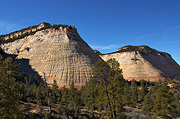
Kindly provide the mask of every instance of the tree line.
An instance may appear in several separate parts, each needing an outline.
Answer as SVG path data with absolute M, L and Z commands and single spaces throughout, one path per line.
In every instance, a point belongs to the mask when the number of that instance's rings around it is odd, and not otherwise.
M 55 24 L 51 26 L 42 27 L 41 29 L 37 29 L 37 28 L 38 26 L 34 26 L 23 29 L 19 31 L 20 32 L 23 32 L 21 33 L 23 34 L 15 36 L 11 38 L 10 39 L 10 35 L 14 33 L 17 33 L 18 31 L 16 31 L 12 33 L 8 34 L 9 35 L 9 39 L 6 39 L 5 41 L 4 36 L 7 36 L 5 35 L 0 36 L 0 44 L 4 44 L 13 42 L 19 39 L 25 38 L 27 36 L 32 35 L 39 31 L 51 28 L 56 28 L 56 29 L 60 27 L 72 29 L 75 29 L 75 27 L 70 25 L 69 27 L 69 25 L 65 25 L 59 24 L 57 25 Z M 25 30 L 30 30 L 31 31 L 29 32 L 22 33 L 25 31 Z M 36 30 L 34 31 L 31 30 L 29 29 L 34 29 L 32 28 L 36 28 Z
M 115 59 L 111 59 L 106 62 L 100 60 L 94 65 L 93 74 L 93 78 L 91 79 L 79 90 L 75 89 L 73 81 L 70 88 L 62 87 L 64 88 L 60 89 L 55 80 L 51 88 L 47 88 L 44 82 L 40 82 L 37 76 L 33 77 L 30 76 L 28 77 L 23 73 L 18 72 L 20 66 L 9 57 L 4 59 L 0 54 L 0 118 L 5 119 L 18 119 L 29 118 L 23 111 L 21 107 L 21 102 L 29 102 L 37 104 L 39 107 L 39 114 L 41 118 L 59 118 L 76 119 L 80 118 L 93 119 L 105 118 L 114 119 L 127 119 L 132 118 L 125 114 L 124 106 L 142 109 L 142 113 L 144 114 L 146 118 L 156 118 L 157 116 L 161 116 L 168 119 L 178 117 L 180 114 L 180 104 L 179 106 L 180 95 L 179 91 L 180 85 L 178 84 L 171 88 L 168 85 L 169 82 L 165 80 L 153 83 L 142 80 L 139 83 L 134 80 L 130 82 L 126 82 L 123 78 L 122 71 L 119 67 L 119 63 Z M 49 112 L 44 113 L 40 110 L 42 110 L 43 106 L 49 106 Z M 52 113 L 57 113 L 60 117 L 53 117 Z M 55 108 L 55 110 L 51 110 L 51 107 Z M 153 112 L 153 116 L 149 115 Z M 179 81 L 179 78 L 175 79 Z

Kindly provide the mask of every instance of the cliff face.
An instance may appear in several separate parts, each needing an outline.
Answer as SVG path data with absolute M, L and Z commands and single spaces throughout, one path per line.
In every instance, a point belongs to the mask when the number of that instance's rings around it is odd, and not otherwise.
M 16 31 L 6 35 L 1 35 L 0 38 L 4 38 L 2 39 L 7 40 L 11 38 L 13 39 L 13 38 L 23 35 L 27 33 L 34 32 L 41 29 L 47 27 L 49 27 L 52 26 L 48 23 L 42 22 L 44 23 L 39 24 L 41 25 L 31 26 L 27 28 L 22 29 L 18 31 Z
M 16 60 L 21 63 L 20 70 L 28 74 L 32 73 L 29 67 L 35 71 L 43 78 L 43 72 L 46 74 L 47 83 L 51 85 L 55 79 L 60 87 L 65 86 L 69 86 L 73 81 L 76 87 L 80 87 L 85 84 L 86 81 L 92 77 L 92 71 L 93 65 L 98 61 L 99 57 L 87 44 L 79 35 L 74 27 L 68 27 L 70 26 L 63 27 L 61 26 L 57 27 L 55 28 L 51 27 L 44 30 L 37 31 L 35 34 L 29 35 L 22 39 L 15 40 L 14 42 L 3 44 L 1 46 L 5 53 L 17 55 Z
M 133 46 L 127 46 L 122 48 L 121 48 L 116 52 L 108 54 L 100 55 L 102 59 L 106 60 L 105 61 L 111 58 L 115 58 L 120 64 L 120 67 L 123 71 L 124 78 L 127 80 L 131 80 L 134 79 L 138 81 L 142 79 L 152 81 L 157 81 L 160 79 L 170 78 L 174 78 L 175 76 L 180 75 L 180 67 L 172 58 L 169 54 L 162 52 L 160 52 L 154 49 L 152 49 L 147 46 L 139 46 L 141 47 Z

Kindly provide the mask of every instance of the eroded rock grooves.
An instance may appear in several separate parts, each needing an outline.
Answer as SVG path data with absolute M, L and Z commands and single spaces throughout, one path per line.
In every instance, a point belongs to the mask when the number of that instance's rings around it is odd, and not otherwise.
M 120 64 L 120 67 L 123 71 L 123 75 L 126 80 L 130 80 L 134 79 L 137 81 L 143 79 L 147 81 L 159 81 L 159 79 L 163 80 L 164 79 L 169 78 L 171 79 L 178 75 L 180 75 L 180 67 L 173 59 L 169 54 L 164 52 L 160 52 L 147 46 L 125 46 L 125 47 L 118 49 L 118 51 L 117 52 L 100 55 L 102 59 L 103 59 L 106 61 L 111 58 L 115 58 Z
M 92 77 L 92 69 L 94 64 L 98 61 L 99 57 L 88 45 L 79 35 L 74 27 L 68 26 L 64 26 L 56 26 L 56 28 L 52 27 L 42 30 L 38 31 L 31 35 L 29 35 L 22 39 L 15 40 L 14 42 L 3 44 L 1 46 L 5 53 L 17 55 L 16 59 L 21 63 L 20 70 L 28 74 L 33 73 L 30 69 L 30 68 L 37 72 L 43 78 L 43 71 L 46 75 L 47 82 L 50 86 L 53 82 L 53 80 L 56 80 L 59 86 L 59 87 L 68 86 L 73 82 L 77 88 L 81 87 L 88 80 Z M 42 27 L 42 24 L 38 25 Z

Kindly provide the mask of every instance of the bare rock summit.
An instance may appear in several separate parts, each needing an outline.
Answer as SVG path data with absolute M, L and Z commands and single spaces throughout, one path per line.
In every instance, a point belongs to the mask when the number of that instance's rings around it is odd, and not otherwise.
M 173 59 L 170 54 L 163 52 L 158 51 L 147 46 L 131 46 L 129 45 L 118 49 L 118 51 L 111 53 L 100 55 L 102 59 L 106 61 L 111 58 L 115 58 L 120 64 L 120 68 L 122 69 L 124 78 L 129 81 L 134 79 L 137 81 L 143 79 L 147 81 L 159 81 L 159 79 L 163 80 L 164 79 L 171 79 L 178 75 L 180 75 L 180 67 Z
M 56 80 L 59 87 L 68 86 L 73 82 L 76 87 L 79 88 L 87 82 L 92 76 L 93 66 L 98 60 L 100 58 L 78 34 L 76 28 L 72 26 L 62 25 L 54 25 L 52 26 L 48 23 L 39 24 L 41 25 L 26 28 L 26 29 L 11 33 L 6 35 L 0 36 L 2 42 L 1 47 L 4 52 L 12 55 L 16 55 L 15 59 L 21 64 L 20 70 L 25 72 L 25 73 L 29 74 L 33 73 L 31 69 L 36 72 L 42 77 L 44 76 L 43 72 L 44 72 L 47 80 L 47 82 L 50 86 L 53 84 L 53 80 Z M 27 34 L 25 35 L 22 37 L 23 34 Z M 17 36 L 14 34 L 19 34 Z

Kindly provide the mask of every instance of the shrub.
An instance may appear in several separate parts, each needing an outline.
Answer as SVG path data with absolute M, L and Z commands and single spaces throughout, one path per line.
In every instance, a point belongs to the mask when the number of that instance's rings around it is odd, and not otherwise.
M 44 116 L 45 119 L 51 119 L 52 117 L 50 113 L 45 113 Z

